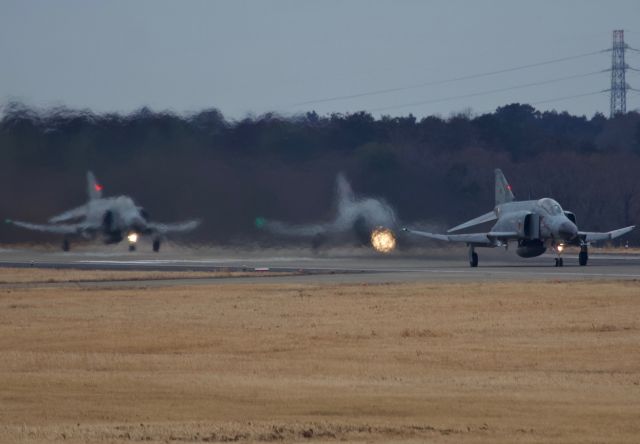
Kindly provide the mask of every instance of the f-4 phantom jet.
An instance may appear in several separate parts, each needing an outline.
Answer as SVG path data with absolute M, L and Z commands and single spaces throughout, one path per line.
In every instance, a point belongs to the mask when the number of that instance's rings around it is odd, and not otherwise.
M 343 174 L 338 174 L 336 182 L 337 205 L 335 218 L 331 221 L 306 225 L 294 225 L 278 221 L 266 220 L 260 217 L 256 221 L 257 226 L 277 235 L 312 239 L 312 245 L 314 249 L 319 247 L 326 242 L 354 238 L 364 245 L 369 245 L 379 252 L 388 253 L 396 248 L 396 238 L 394 232 L 397 223 L 394 211 L 387 203 L 380 199 L 368 197 L 357 197 Z
M 478 247 L 507 247 L 510 242 L 517 242 L 516 253 L 522 257 L 528 258 L 542 255 L 549 247 L 556 252 L 555 266 L 563 266 L 562 252 L 566 245 L 580 246 L 579 264 L 584 267 L 588 261 L 588 248 L 591 243 L 617 238 L 633 230 L 636 226 L 630 226 L 607 232 L 586 232 L 578 230 L 575 216 L 572 212 L 563 210 L 559 203 L 550 198 L 543 198 L 538 200 L 516 201 L 511 187 L 500 169 L 495 169 L 495 206 L 494 210 L 450 229 L 448 233 L 454 232 L 492 221 L 497 221 L 489 232 L 464 234 L 438 234 L 404 228 L 404 231 L 429 238 L 450 242 L 461 242 L 467 244 L 470 267 L 478 267 L 478 255 L 474 249 Z
M 8 223 L 24 228 L 37 231 L 55 233 L 64 235 L 62 249 L 67 252 L 70 248 L 70 239 L 75 236 L 91 239 L 101 236 L 105 244 L 111 244 L 118 243 L 126 237 L 129 243 L 129 250 L 134 252 L 139 236 L 144 235 L 153 236 L 153 251 L 159 251 L 161 242 L 165 235 L 172 232 L 184 232 L 192 230 L 198 226 L 199 222 L 195 220 L 172 224 L 163 224 L 149 221 L 148 213 L 141 207 L 136 205 L 129 196 L 102 197 L 103 187 L 96 180 L 92 173 L 88 171 L 87 176 L 89 201 L 83 205 L 50 218 L 48 224 L 37 224 L 19 221 L 7 220 Z

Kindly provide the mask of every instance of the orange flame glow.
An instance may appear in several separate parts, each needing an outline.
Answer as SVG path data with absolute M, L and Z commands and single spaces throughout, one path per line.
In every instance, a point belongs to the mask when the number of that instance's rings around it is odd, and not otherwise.
M 394 250 L 396 246 L 396 239 L 394 234 L 392 230 L 384 227 L 377 227 L 372 231 L 371 236 L 371 244 L 376 251 L 383 253 L 388 253 Z

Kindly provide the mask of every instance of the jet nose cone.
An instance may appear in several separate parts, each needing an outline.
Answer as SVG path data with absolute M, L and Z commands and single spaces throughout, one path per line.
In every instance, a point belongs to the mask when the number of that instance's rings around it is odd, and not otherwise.
M 558 233 L 560 238 L 568 241 L 574 239 L 578 234 L 578 230 L 575 224 L 570 221 L 565 221 L 560 224 L 558 229 Z

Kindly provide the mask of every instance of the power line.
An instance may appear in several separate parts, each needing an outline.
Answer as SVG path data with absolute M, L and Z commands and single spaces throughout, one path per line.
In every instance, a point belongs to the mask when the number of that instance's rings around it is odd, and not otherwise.
M 572 79 L 581 78 L 610 71 L 607 68 L 606 70 L 596 71 L 584 74 L 573 75 L 536 82 L 496 89 L 479 92 L 436 99 L 425 100 L 409 103 L 388 106 L 371 109 L 370 112 L 375 112 L 393 109 L 410 107 L 443 102 L 491 94 L 530 87 L 543 85 Z
M 528 104 L 533 105 L 547 103 L 549 103 L 577 98 L 591 96 L 601 94 L 607 92 L 607 90 L 602 91 L 596 91 L 587 93 L 583 93 L 574 95 L 559 97 L 551 99 L 540 101 L 528 103 Z M 474 112 L 475 115 L 481 115 L 485 114 L 494 113 L 495 109 L 486 110 L 479 112 Z
M 559 58 L 498 70 L 441 80 L 426 82 L 400 87 L 376 90 L 347 95 L 337 96 L 321 99 L 310 100 L 293 104 L 293 106 L 299 106 L 337 101 L 369 96 L 385 94 L 395 92 L 404 91 L 429 86 L 439 85 L 489 76 L 510 72 L 572 60 L 611 51 L 611 48 L 597 51 Z
M 606 90 L 604 91 L 597 91 L 566 96 L 540 101 L 532 102 L 528 104 L 534 105 L 561 101 L 590 96 L 601 94 L 607 92 Z M 480 115 L 494 112 L 494 110 L 484 111 L 485 112 L 477 113 Z
M 546 100 L 529 103 L 532 105 L 555 102 L 577 98 L 589 96 L 601 94 L 608 91 L 595 91 L 597 92 L 593 92 L 573 95 Z

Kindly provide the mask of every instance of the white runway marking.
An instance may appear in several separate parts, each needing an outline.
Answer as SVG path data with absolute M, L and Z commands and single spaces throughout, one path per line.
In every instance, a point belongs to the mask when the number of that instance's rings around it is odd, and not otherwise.
M 558 269 L 549 265 L 549 271 L 530 270 L 524 265 L 516 270 L 500 270 L 480 267 L 476 269 L 464 268 L 457 269 L 445 268 L 396 267 L 364 267 L 342 266 L 338 263 L 334 267 L 320 266 L 298 267 L 294 265 L 286 266 L 267 266 L 261 261 L 254 259 L 235 259 L 213 260 L 208 259 L 194 260 L 169 260 L 160 259 L 156 260 L 83 260 L 78 262 L 87 264 L 102 265 L 160 266 L 165 265 L 194 265 L 222 267 L 240 264 L 246 268 L 255 269 L 268 269 L 276 271 L 283 268 L 327 272 L 341 272 L 388 273 L 419 273 L 442 274 L 462 274 L 470 276 L 486 277 L 494 275 L 515 276 L 521 276 L 525 274 L 530 276 L 561 277 L 595 277 L 640 278 L 640 271 L 636 273 L 607 273 L 590 271 L 588 267 L 581 272 L 565 271 L 566 268 Z M 303 258 L 288 258 L 285 260 L 299 261 Z M 270 262 L 274 258 L 270 258 L 264 262 Z M 313 259 L 304 258 L 308 261 Z
M 0 252 L 0 267 L 32 267 L 131 270 L 153 270 L 165 272 L 196 270 L 220 270 L 243 271 L 269 270 L 279 272 L 293 272 L 269 278 L 274 282 L 415 282 L 438 281 L 466 282 L 509 281 L 615 279 L 640 280 L 640 254 L 593 254 L 587 267 L 579 267 L 576 255 L 564 255 L 565 267 L 557 268 L 553 266 L 555 255 L 547 255 L 531 259 L 525 259 L 490 251 L 484 252 L 478 268 L 469 268 L 466 259 L 466 251 L 446 250 L 403 252 L 386 256 L 373 255 L 366 251 L 339 251 L 335 254 L 310 255 L 308 251 L 296 250 L 287 251 L 266 249 L 257 251 L 216 250 L 212 251 L 188 250 L 182 251 L 168 251 L 159 255 L 155 254 L 100 251 L 93 253 L 80 252 L 68 254 L 60 252 L 24 251 Z M 252 282 L 258 277 L 257 273 L 235 280 Z

